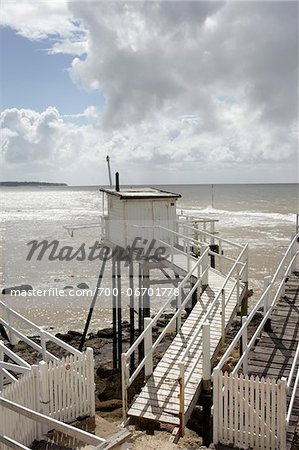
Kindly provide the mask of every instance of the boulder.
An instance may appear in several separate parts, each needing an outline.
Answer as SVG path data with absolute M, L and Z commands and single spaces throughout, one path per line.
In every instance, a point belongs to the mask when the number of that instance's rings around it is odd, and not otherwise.
M 7 288 L 3 288 L 2 290 L 2 294 L 6 295 L 11 294 L 11 291 L 15 291 L 16 290 L 22 292 L 27 292 L 33 290 L 33 288 L 32 286 L 27 284 L 23 284 L 23 285 L 16 286 Z

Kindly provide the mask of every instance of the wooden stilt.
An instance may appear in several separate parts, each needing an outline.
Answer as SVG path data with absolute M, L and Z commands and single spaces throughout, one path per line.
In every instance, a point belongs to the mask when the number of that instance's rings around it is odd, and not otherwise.
M 134 269 L 133 260 L 131 257 L 129 264 L 129 285 L 131 290 L 130 301 L 130 346 L 132 346 L 134 342 L 135 338 L 135 321 L 134 300 Z M 130 368 L 131 374 L 134 370 L 135 361 L 135 353 L 132 353 L 130 360 Z
M 143 296 L 143 307 L 144 317 L 150 317 L 150 299 L 148 291 L 150 282 L 149 271 L 149 266 L 147 261 L 145 261 L 143 265 L 143 285 L 142 287 L 146 289 Z
M 118 349 L 118 368 L 122 367 L 121 366 L 122 343 L 122 307 L 121 286 L 121 262 L 119 257 L 116 262 L 117 280 L 117 327 Z
M 143 303 L 143 299 L 141 291 L 143 284 L 143 279 L 142 281 L 143 275 L 143 268 L 142 264 L 139 263 L 139 287 L 138 308 L 138 328 L 139 334 L 141 334 L 144 328 L 144 318 Z M 144 345 L 145 344 L 141 343 L 138 348 L 138 361 L 141 362 L 143 358 L 144 354 Z
M 79 350 L 82 351 L 88 331 L 93 312 L 96 302 L 98 294 L 98 291 L 100 287 L 102 280 L 105 268 L 106 262 L 105 258 L 102 262 L 102 264 L 98 278 L 95 292 L 93 296 L 88 315 L 86 321 L 83 333 L 79 347 Z
M 115 256 L 113 256 L 112 261 L 112 311 L 113 333 L 113 368 L 117 368 L 117 315 L 117 311 L 116 307 L 117 301 L 117 297 L 115 294 L 116 288 L 116 261 Z

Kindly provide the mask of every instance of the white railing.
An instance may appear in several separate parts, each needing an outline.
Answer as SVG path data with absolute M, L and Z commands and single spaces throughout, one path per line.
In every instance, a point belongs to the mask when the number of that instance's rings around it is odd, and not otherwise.
M 214 405 L 213 422 L 213 442 L 215 444 L 220 442 L 225 445 L 232 445 L 238 448 L 254 448 L 264 450 L 286 450 L 286 412 L 287 384 L 285 379 L 277 380 L 260 378 L 256 376 L 251 376 L 240 374 L 229 374 L 225 371 L 224 375 L 221 370 L 214 370 L 213 375 L 213 401 Z
M 17 377 L 10 372 L 18 374 L 25 373 L 31 370 L 31 365 L 29 364 L 19 356 L 12 351 L 6 347 L 4 343 L 0 341 L 0 393 L 3 388 L 4 378 L 9 382 L 13 381 L 17 381 Z M 7 362 L 4 360 L 6 355 L 13 363 Z
M 214 444 L 241 441 L 243 446 L 249 441 L 259 442 L 259 448 L 284 450 L 286 445 L 285 437 L 286 428 L 289 424 L 299 382 L 299 370 L 298 366 L 299 352 L 299 345 L 298 345 L 289 375 L 288 380 L 280 379 L 277 383 L 268 379 L 262 379 L 243 376 L 238 373 L 242 367 L 244 375 L 247 375 L 248 355 L 271 316 L 279 298 L 283 295 L 286 281 L 290 272 L 295 270 L 299 251 L 299 233 L 292 240 L 279 265 L 273 277 L 266 277 L 265 282 L 265 291 L 248 316 L 242 318 L 242 325 L 232 342 L 213 371 L 214 399 Z M 250 404 L 237 403 L 234 407 L 235 415 L 241 414 L 245 417 L 258 417 L 261 421 L 262 431 L 258 432 L 253 418 L 246 428 L 241 420 L 238 424 L 232 415 L 226 411 L 225 406 L 229 395 L 229 390 L 238 389 L 238 383 L 245 383 L 249 390 L 249 398 L 254 399 L 256 395 L 266 401 L 272 391 L 271 399 L 279 389 L 279 399 L 273 401 L 272 407 L 275 414 L 263 413 L 258 414 L 256 405 L 251 399 Z M 238 344 L 242 340 L 242 355 L 229 376 L 221 371 L 223 366 Z M 247 332 L 248 326 L 257 312 L 262 307 L 264 312 L 263 318 L 249 342 L 247 342 Z M 290 396 L 290 401 L 287 410 L 287 392 Z M 225 401 L 220 401 L 220 396 Z M 271 405 L 270 400 L 266 404 Z M 229 441 L 226 440 L 229 433 Z
M 154 352 L 167 333 L 172 329 L 174 324 L 177 323 L 177 332 L 181 326 L 181 316 L 182 312 L 192 297 L 193 293 L 198 289 L 199 293 L 202 281 L 205 277 L 209 269 L 209 265 L 207 257 L 209 252 L 207 247 L 198 260 L 194 258 L 194 265 L 179 284 L 178 289 L 179 295 L 170 297 L 160 309 L 153 319 L 149 318 L 145 318 L 145 329 L 130 348 L 126 352 L 122 354 L 122 388 L 123 410 L 124 419 L 126 417 L 128 402 L 127 391 L 129 387 L 143 368 L 145 368 L 145 376 L 147 377 L 151 375 L 153 368 L 153 356 Z M 152 330 L 162 316 L 170 307 L 173 301 L 177 301 L 177 309 L 173 316 L 164 328 L 159 334 L 154 343 L 152 339 Z M 129 373 L 129 364 L 131 355 L 144 343 L 145 356 L 131 375 Z M 195 273 L 197 280 L 182 302 L 182 290 L 192 278 Z
M 292 412 L 296 397 L 299 384 L 299 342 L 297 348 L 295 355 L 289 375 L 288 379 L 287 380 L 287 389 L 290 394 L 290 399 L 288 407 L 286 420 L 287 424 L 289 427 Z M 295 376 L 296 370 L 297 368 L 297 374 L 295 378 Z M 294 383 L 293 385 L 293 381 L 294 379 Z
M 181 387 L 183 399 L 181 402 L 182 408 L 180 417 L 181 421 L 180 427 L 181 429 L 181 434 L 184 434 L 185 418 L 185 406 L 184 402 L 185 394 L 185 390 L 192 377 L 201 358 L 203 359 L 203 371 L 208 371 L 207 378 L 203 372 L 203 380 L 210 379 L 210 339 L 209 322 L 210 316 L 214 308 L 221 302 L 221 328 L 222 340 L 224 343 L 226 324 L 226 307 L 234 293 L 236 296 L 236 306 L 238 304 L 242 290 L 241 282 L 247 282 L 247 263 L 248 245 L 246 244 L 241 250 L 237 258 L 218 291 L 201 320 L 183 352 L 180 357 L 178 363 L 182 388 Z M 197 349 L 196 356 L 192 362 L 191 367 L 188 367 L 187 360 L 192 348 L 202 334 L 202 348 Z M 232 282 L 234 279 L 232 287 L 230 287 L 227 295 L 227 284 Z M 243 262 L 246 257 L 246 263 Z
M 181 385 L 183 397 L 186 385 L 190 380 L 202 353 L 198 352 L 198 358 L 192 366 L 191 371 L 186 380 L 184 376 L 185 372 L 185 359 L 191 347 L 202 331 L 204 322 L 208 319 L 211 312 L 217 303 L 221 301 L 222 307 L 222 338 L 224 339 L 225 331 L 226 307 L 232 296 L 236 292 L 237 303 L 242 289 L 241 283 L 248 283 L 248 244 L 242 245 L 234 243 L 228 240 L 217 237 L 219 242 L 231 245 L 236 249 L 238 253 L 236 259 L 226 257 L 226 256 L 212 252 L 207 244 L 194 238 L 173 230 L 168 229 L 160 225 L 150 226 L 135 226 L 139 228 L 152 228 L 167 231 L 172 238 L 170 243 L 157 239 L 158 243 L 170 248 L 170 261 L 174 265 L 174 255 L 178 253 L 184 254 L 187 258 L 187 274 L 178 286 L 179 296 L 170 298 L 162 307 L 153 319 L 149 318 L 145 318 L 145 328 L 143 332 L 129 349 L 127 352 L 122 354 L 122 384 L 123 414 L 125 419 L 126 415 L 128 401 L 127 394 L 127 390 L 132 383 L 143 368 L 145 368 L 145 377 L 148 378 L 153 373 L 153 353 L 166 334 L 176 321 L 178 331 L 181 326 L 181 315 L 183 310 L 191 299 L 193 294 L 197 291 L 197 298 L 199 298 L 203 286 L 208 285 L 208 281 L 210 266 L 209 255 L 213 254 L 221 258 L 227 258 L 232 264 L 220 289 L 197 328 L 195 334 L 186 349 L 179 362 L 181 377 L 184 381 Z M 177 300 L 177 310 L 154 343 L 152 340 L 152 329 L 156 324 L 159 319 L 166 311 L 174 300 Z M 131 375 L 129 375 L 129 364 L 130 358 L 143 342 L 145 356 Z M 183 301 L 182 300 L 182 290 L 194 275 L 197 279 Z M 194 258 L 190 253 L 191 245 L 196 246 L 200 249 L 200 258 Z M 174 246 L 179 238 L 183 244 L 184 251 Z M 214 238 L 216 236 L 206 232 L 202 232 L 208 237 Z M 232 281 L 235 276 L 232 286 L 227 290 L 227 284 Z M 194 227 L 183 224 L 193 231 Z M 180 401 L 184 406 L 184 401 Z
M 284 292 L 286 278 L 291 271 L 295 270 L 297 258 L 299 253 L 299 245 L 298 247 L 299 233 L 292 240 L 277 269 L 273 277 L 271 278 L 267 277 L 265 280 L 265 285 L 266 287 L 259 301 L 255 305 L 248 316 L 243 319 L 243 323 L 240 329 L 234 338 L 230 345 L 217 365 L 217 369 L 221 369 L 241 339 L 243 339 L 243 353 L 237 364 L 234 368 L 233 373 L 236 373 L 242 366 L 246 368 L 249 351 L 252 349 L 256 340 L 259 336 L 264 328 L 265 324 L 269 320 L 278 300 Z M 243 336 L 247 335 L 247 330 L 248 326 L 257 312 L 262 307 L 264 312 L 263 318 L 248 344 Z
M 197 237 L 200 232 L 204 233 L 207 232 L 210 234 L 215 235 L 219 233 L 215 230 L 215 226 L 219 221 L 219 219 L 201 218 L 192 215 L 181 213 L 182 214 L 178 214 L 178 226 L 185 225 L 183 224 L 187 225 L 192 226 L 195 230 L 193 234 L 196 240 L 197 239 L 199 238 Z M 206 243 L 206 237 L 203 233 L 203 239 Z
M 104 240 L 105 236 L 105 217 L 107 216 L 101 215 L 100 218 L 100 222 L 91 223 L 74 225 L 65 225 L 63 228 L 67 230 L 68 234 L 72 237 L 76 236 L 75 235 L 76 230 L 77 231 L 95 228 L 99 228 L 100 230 L 100 234 L 99 238 Z
M 14 344 L 16 338 L 23 341 L 41 354 L 44 361 L 53 360 L 58 360 L 57 357 L 47 350 L 47 342 L 51 341 L 71 354 L 80 356 L 81 352 L 42 328 L 20 314 L 2 302 L 0 302 L 0 311 L 2 311 L 6 317 L 6 321 L 1 315 L 0 320 L 0 324 L 2 324 L 6 330 L 9 337 L 10 342 Z M 21 323 L 23 327 L 26 326 L 40 337 L 40 345 L 27 336 L 16 328 L 15 322 Z
M 51 418 L 55 421 L 48 421 L 47 427 L 41 425 L 39 421 L 30 419 L 0 406 L 0 434 L 17 441 L 26 446 L 30 445 L 34 439 L 38 439 L 49 430 L 53 428 L 56 421 L 71 422 L 81 416 L 95 416 L 95 408 L 94 362 L 92 348 L 88 348 L 86 352 L 78 356 L 70 355 L 59 361 L 40 362 L 38 366 L 33 366 L 31 371 L 21 376 L 17 382 L 11 384 L 3 389 L 0 395 L 0 400 L 3 399 L 30 409 L 34 413 L 40 413 Z

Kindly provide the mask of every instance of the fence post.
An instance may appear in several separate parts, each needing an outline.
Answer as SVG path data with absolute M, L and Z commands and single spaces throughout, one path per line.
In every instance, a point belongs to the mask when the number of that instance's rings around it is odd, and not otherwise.
M 3 387 L 3 383 L 4 377 L 3 370 L 4 369 L 0 368 L 0 392 L 2 391 Z M 0 341 L 0 362 L 3 362 L 4 360 L 4 351 L 2 343 Z
M 127 409 L 128 403 L 127 389 L 128 385 L 128 374 L 126 356 L 123 352 L 121 358 L 121 364 L 122 384 L 122 401 L 123 419 L 124 423 L 126 420 Z
M 6 306 L 6 311 L 8 327 L 8 332 L 9 342 L 12 344 L 14 344 L 13 339 L 14 341 L 13 331 L 12 333 L 11 326 L 11 316 L 9 307 Z
M 93 350 L 91 347 L 87 347 L 86 352 L 87 374 L 87 384 L 89 392 L 90 415 L 92 417 L 96 416 L 95 415 L 95 392 L 94 371 L 94 363 Z
M 215 232 L 215 222 L 213 221 L 211 222 L 210 223 L 210 232 L 213 236 L 211 238 L 211 245 L 214 245 L 215 244 L 215 240 L 214 236 Z
M 203 256 L 202 263 L 202 279 L 201 283 L 202 287 L 207 286 L 208 284 L 208 277 L 209 259 L 209 255 L 208 251 L 204 257 Z M 201 255 L 203 255 L 206 250 L 210 248 L 209 247 L 208 245 L 202 245 L 201 248 Z
M 213 372 L 213 376 L 212 374 L 213 380 L 213 443 L 214 445 L 218 444 L 219 440 L 219 437 L 220 431 L 219 429 L 221 421 L 218 425 L 219 419 L 219 400 L 220 402 L 219 395 L 219 381 L 220 373 L 219 369 L 214 368 Z
M 287 381 L 285 377 L 283 377 L 279 380 L 278 381 L 278 385 L 280 389 L 280 393 L 279 397 L 280 401 L 278 407 L 279 420 L 278 421 L 278 428 L 277 432 L 278 438 L 278 444 L 280 449 L 282 450 L 286 450 L 286 431 L 287 403 Z
M 42 356 L 44 361 L 46 362 L 47 360 L 47 356 L 46 343 L 44 333 L 41 329 L 40 336 L 40 338 L 42 350 Z
M 241 259 L 244 264 L 244 268 L 241 275 L 241 281 L 246 284 L 248 285 L 248 245 L 247 243 L 244 247 L 244 251 L 243 255 Z
M 146 333 L 144 339 L 145 357 L 146 355 L 145 366 L 145 380 L 146 380 L 152 375 L 153 371 L 153 363 L 152 342 L 152 329 L 151 325 L 149 329 Z M 144 329 L 146 329 L 149 324 L 150 324 L 152 319 L 149 317 L 145 317 L 144 320 Z
M 203 445 L 209 446 L 212 440 L 211 417 L 211 408 L 212 404 L 211 389 L 211 360 L 210 337 L 210 324 L 207 322 L 203 324 L 203 386 L 202 395 L 203 417 Z
M 295 256 L 299 249 L 299 237 L 297 237 L 297 238 L 293 244 L 291 252 L 291 258 L 293 258 Z M 297 262 L 297 258 L 295 258 L 291 266 L 291 272 L 294 272 L 296 269 Z M 297 213 L 296 218 L 296 236 L 298 233 L 298 220 L 299 216 Z
M 269 288 L 272 279 L 271 276 L 268 276 L 264 278 L 264 291 L 268 290 L 265 294 L 264 300 L 263 311 L 264 316 L 266 316 L 266 315 L 269 310 L 271 302 L 271 295 L 272 291 L 271 288 Z M 269 317 L 264 326 L 264 330 L 267 331 L 271 331 L 271 320 Z
M 180 431 L 180 437 L 183 437 L 185 433 L 185 409 L 184 411 L 185 399 L 184 401 L 185 393 L 184 391 L 185 387 L 185 366 L 184 362 L 179 362 L 179 369 L 180 375 L 178 380 L 179 384 L 179 415 L 180 423 L 179 427 Z
M 177 307 L 179 312 L 177 317 L 176 324 L 176 333 L 178 333 L 181 328 L 181 311 L 182 295 L 182 291 L 180 287 L 179 289 L 179 294 L 177 298 Z
M 248 313 L 248 297 L 247 293 L 248 289 L 248 244 L 246 244 L 244 248 L 244 252 L 241 261 L 244 264 L 243 269 L 241 273 L 241 276 L 239 277 L 244 284 L 245 286 L 245 293 L 243 296 L 241 304 L 241 316 L 246 316 Z M 238 265 L 238 274 L 240 270 L 239 266 Z M 239 303 L 239 298 L 238 301 Z
M 245 326 L 242 334 L 241 347 L 241 356 L 240 354 L 241 358 L 246 351 L 246 355 L 244 356 L 243 363 L 243 373 L 246 374 L 247 374 L 248 370 L 248 361 L 247 350 L 248 336 L 247 331 L 247 326 Z M 247 321 L 247 316 L 242 316 L 242 328 Z
M 221 328 L 222 340 L 222 344 L 224 344 L 225 336 L 225 299 L 225 289 L 222 289 L 221 294 Z
M 193 237 L 194 237 L 195 242 L 194 247 L 194 252 L 197 257 L 199 256 L 199 254 L 200 250 L 198 240 L 199 242 L 199 225 L 197 221 L 195 220 L 193 223 L 194 228 L 195 228 Z
M 49 415 L 50 409 L 50 395 L 49 391 L 48 374 L 48 365 L 45 361 L 41 361 L 38 366 L 39 370 L 40 393 L 40 407 L 41 411 L 40 412 L 45 415 Z M 45 434 L 48 432 L 48 426 L 46 425 L 42 425 L 42 433 Z
M 223 257 L 222 242 L 220 238 L 218 242 L 219 248 L 219 271 L 222 272 L 222 255 Z

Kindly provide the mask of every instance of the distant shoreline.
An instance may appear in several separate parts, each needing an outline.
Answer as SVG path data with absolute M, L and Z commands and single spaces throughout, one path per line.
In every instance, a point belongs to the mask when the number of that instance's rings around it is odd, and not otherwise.
M 69 186 L 65 183 L 59 183 L 41 182 L 31 182 L 33 181 L 27 182 L 8 181 L 6 182 L 0 182 L 0 186 L 12 187 L 23 186 Z

